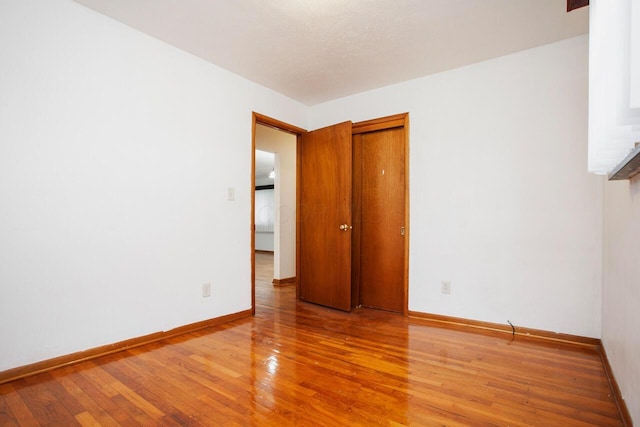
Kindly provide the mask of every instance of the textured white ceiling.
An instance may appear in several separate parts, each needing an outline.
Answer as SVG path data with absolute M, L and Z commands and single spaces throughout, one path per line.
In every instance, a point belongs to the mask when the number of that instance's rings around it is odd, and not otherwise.
M 74 0 L 95 10 L 244 77 L 286 95 L 307 105 L 311 105 L 500 56 L 582 34 L 588 32 L 588 7 L 567 13 L 565 0 Z

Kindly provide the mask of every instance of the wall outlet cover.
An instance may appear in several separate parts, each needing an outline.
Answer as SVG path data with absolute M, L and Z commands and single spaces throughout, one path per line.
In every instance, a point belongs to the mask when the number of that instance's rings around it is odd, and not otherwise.
M 449 281 L 442 281 L 441 292 L 444 294 L 450 294 L 451 292 L 451 282 Z
M 210 297 L 211 295 L 211 284 L 209 283 L 204 283 L 202 286 L 202 297 Z

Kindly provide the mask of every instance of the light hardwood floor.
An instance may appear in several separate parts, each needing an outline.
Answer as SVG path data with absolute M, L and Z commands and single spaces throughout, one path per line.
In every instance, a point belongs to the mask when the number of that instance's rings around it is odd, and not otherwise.
M 257 254 L 256 316 L 4 384 L 0 386 L 0 426 L 144 425 L 267 426 L 271 425 L 322 426 L 412 425 L 485 426 L 622 426 L 597 351 L 588 348 L 540 344 L 427 326 L 415 320 L 379 311 L 358 309 L 349 314 L 295 301 L 295 286 L 272 287 L 269 255 Z

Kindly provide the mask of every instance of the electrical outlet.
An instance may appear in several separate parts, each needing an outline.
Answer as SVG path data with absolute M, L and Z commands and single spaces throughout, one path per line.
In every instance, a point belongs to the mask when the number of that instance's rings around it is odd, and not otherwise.
M 204 283 L 202 286 L 202 297 L 210 297 L 211 295 L 211 284 L 209 283 Z
M 450 294 L 451 292 L 451 282 L 449 281 L 442 281 L 441 288 L 441 292 L 444 294 Z

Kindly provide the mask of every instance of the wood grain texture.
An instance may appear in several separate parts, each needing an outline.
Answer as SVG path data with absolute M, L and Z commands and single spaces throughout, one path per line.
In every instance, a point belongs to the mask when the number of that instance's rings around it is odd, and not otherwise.
M 284 286 L 295 285 L 297 281 L 296 277 L 289 277 L 287 278 L 277 279 L 273 278 L 272 282 L 274 286 Z
M 589 0 L 567 0 L 567 12 L 569 12 L 576 9 L 590 5 L 589 4 Z
M 256 316 L 226 323 L 27 378 L 0 385 L 0 426 L 53 426 L 114 425 L 211 426 L 352 426 L 386 425 L 439 426 L 623 426 L 598 353 L 592 347 L 543 345 L 510 337 L 479 334 L 426 325 L 415 319 L 382 311 L 361 309 L 347 313 L 297 301 L 293 287 L 274 288 L 269 281 L 258 280 L 256 286 Z M 269 267 L 269 254 L 256 254 L 256 268 Z M 257 272 L 256 277 L 273 275 Z
M 258 124 L 296 135 L 296 146 L 298 151 L 300 149 L 301 139 L 301 135 L 306 133 L 307 131 L 303 129 L 259 113 L 252 112 L 252 140 L 251 181 L 251 210 L 250 214 L 251 228 L 251 313 L 255 315 L 255 284 L 256 278 L 255 263 L 255 259 L 253 255 L 255 251 L 255 192 L 256 188 L 255 183 L 255 161 L 256 139 L 256 127 Z M 296 250 L 299 246 L 299 225 L 300 223 L 299 210 L 296 210 Z M 296 169 L 296 202 L 300 196 L 299 187 L 299 162 L 297 162 Z M 297 249 L 296 252 L 296 267 L 299 268 L 299 257 Z M 296 281 L 296 298 L 298 294 L 298 285 Z
M 623 399 L 621 390 L 613 373 L 613 370 L 610 364 L 602 342 L 598 347 L 599 352 L 605 373 L 607 377 L 617 406 L 625 427 L 633 427 L 633 422 L 630 413 L 624 399 Z
M 390 129 L 396 127 L 406 127 L 408 118 L 408 113 L 402 113 L 400 114 L 392 115 L 365 121 L 353 123 L 352 134 L 356 135 L 357 134 L 371 132 L 384 129 Z
M 518 336 L 519 338 L 534 341 L 540 341 L 553 342 L 559 344 L 580 345 L 595 349 L 601 344 L 600 339 L 546 331 L 537 329 L 522 327 L 518 325 L 501 324 L 467 319 L 449 316 L 414 311 L 410 311 L 409 316 L 426 324 L 438 326 L 464 331 L 472 331 L 476 333 L 482 333 L 501 336 L 506 335 Z
M 352 162 L 354 166 L 352 169 L 352 194 L 353 198 L 352 209 L 353 229 L 351 230 L 352 234 L 351 275 L 351 303 L 352 307 L 356 307 L 360 306 L 360 285 L 362 228 L 362 168 L 357 166 L 362 165 L 362 133 L 352 134 Z
M 406 180 L 405 169 L 405 136 L 403 127 L 396 127 L 391 129 L 387 129 L 361 134 L 361 164 L 353 166 L 362 170 L 360 198 L 361 209 L 360 276 L 360 303 L 366 307 L 381 309 L 402 313 L 405 309 L 404 267 L 405 263 L 405 235 L 401 231 L 405 226 L 405 184 Z
M 251 309 L 235 313 L 177 327 L 168 331 L 163 331 L 150 334 L 125 340 L 115 343 L 97 347 L 83 351 L 69 354 L 0 372 L 0 384 L 12 381 L 21 378 L 26 377 L 68 365 L 114 353 L 171 337 L 180 335 L 219 324 L 228 322 L 236 319 L 248 317 L 252 315 Z
M 403 113 L 355 123 L 352 127 L 353 140 L 354 212 L 354 222 L 358 225 L 354 229 L 353 238 L 354 252 L 352 259 L 352 305 L 356 306 L 361 304 L 408 314 L 409 237 L 410 233 L 409 202 L 409 113 Z M 373 156 L 373 164 L 371 159 L 372 151 L 363 150 L 363 141 L 369 141 L 378 135 L 384 135 L 383 139 L 390 139 L 394 141 L 390 151 L 388 148 Z M 379 184 L 377 174 L 371 174 L 372 170 L 379 169 L 386 163 L 397 173 L 387 176 L 395 182 L 395 188 L 390 187 L 388 181 L 377 190 L 373 187 Z M 391 283 L 390 288 L 397 293 L 387 298 L 385 291 L 381 292 L 376 286 L 387 286 Z M 400 227 L 404 227 L 405 233 L 400 242 L 391 236 Z M 378 230 L 389 235 L 389 242 L 383 236 L 376 234 Z M 365 285 L 374 285 L 373 289 L 360 286 L 364 276 Z M 371 224 L 381 218 L 380 227 Z M 377 259 L 382 259 L 382 265 L 377 265 Z M 364 303 L 360 300 L 364 291 Z M 366 212 L 362 206 L 368 204 Z M 367 264 L 362 264 L 362 257 Z M 368 173 L 364 173 L 368 166 Z M 404 161 L 398 161 L 403 157 Z
M 339 228 L 343 224 L 352 225 L 352 159 L 351 122 L 346 122 L 303 134 L 298 154 L 299 168 L 299 191 L 298 210 L 300 214 L 299 231 L 299 261 L 297 275 L 299 282 L 299 296 L 306 301 L 347 311 L 351 309 L 351 230 L 344 231 Z

